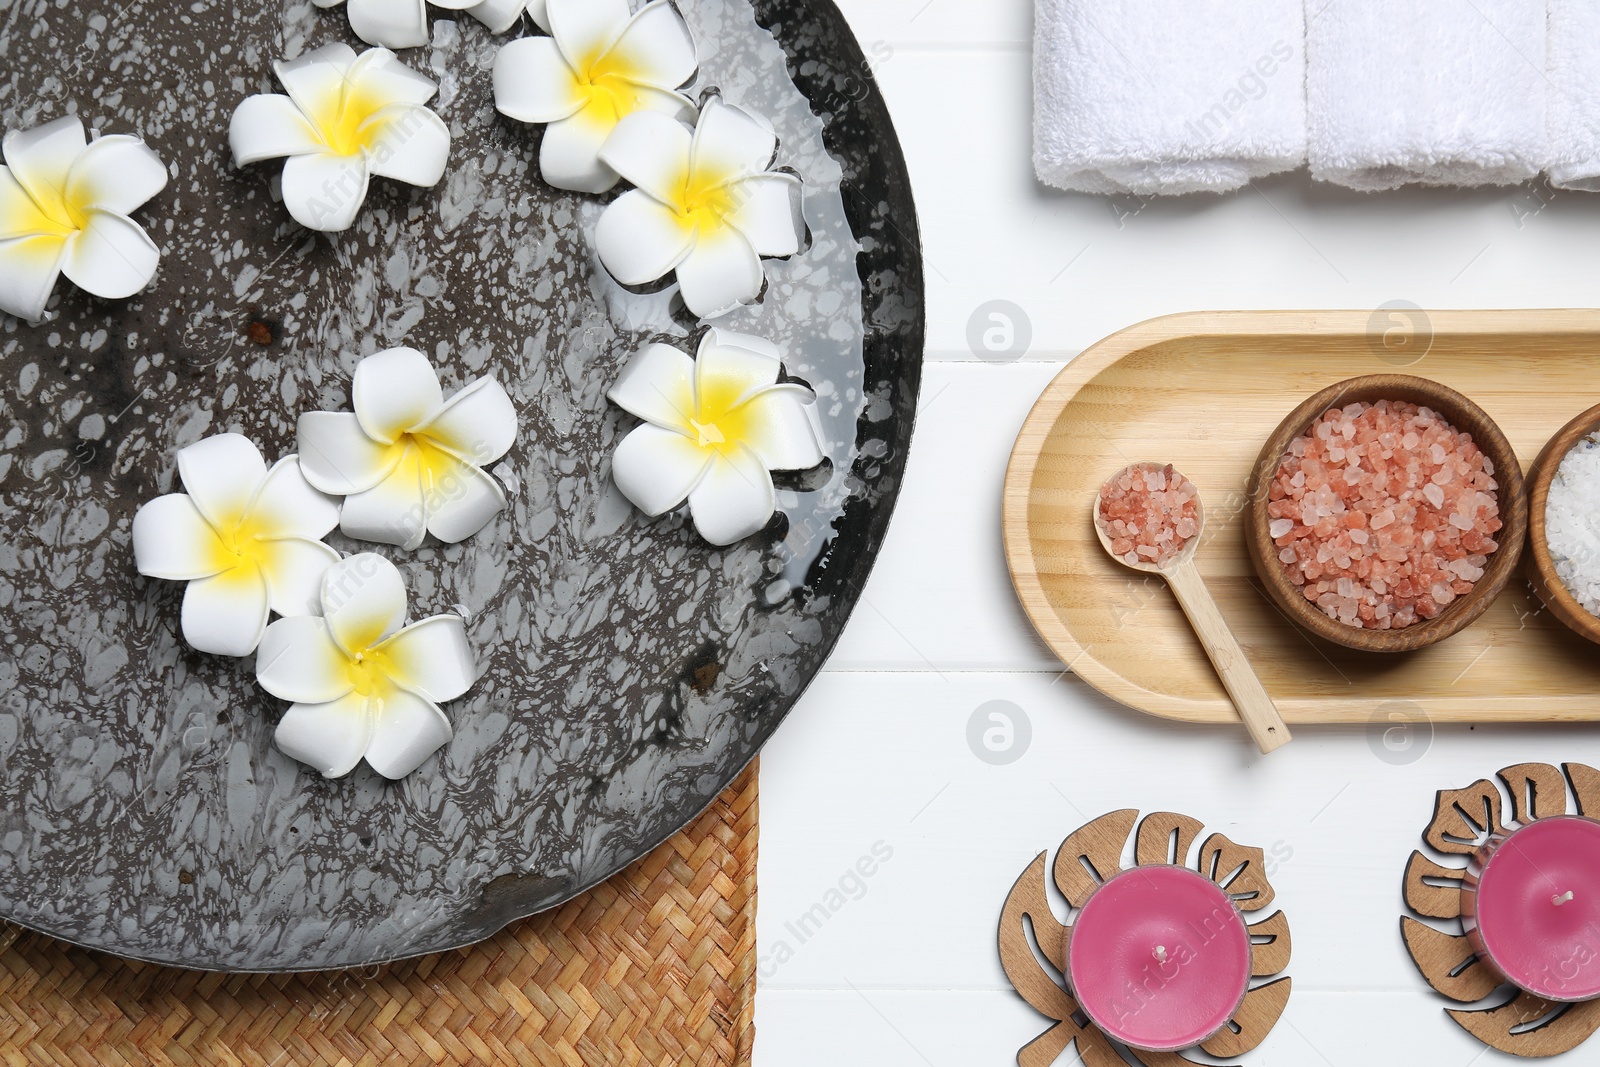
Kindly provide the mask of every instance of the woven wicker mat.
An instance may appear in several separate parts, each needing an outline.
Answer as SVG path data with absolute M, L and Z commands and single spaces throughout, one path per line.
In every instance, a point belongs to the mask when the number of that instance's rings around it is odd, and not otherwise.
M 126 962 L 0 923 L 0 1063 L 109 1067 L 125 1064 L 263 1065 L 392 1064 L 684 1065 L 746 1067 L 754 1034 L 757 771 L 753 765 L 692 826 L 608 882 L 557 910 L 514 924 L 479 946 L 364 971 L 279 975 L 218 975 Z

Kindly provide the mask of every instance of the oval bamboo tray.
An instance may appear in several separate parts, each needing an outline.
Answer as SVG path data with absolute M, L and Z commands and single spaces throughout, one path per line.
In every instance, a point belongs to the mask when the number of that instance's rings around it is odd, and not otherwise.
M 1244 534 L 1247 482 L 1262 445 L 1287 414 L 1317 390 L 1358 375 L 1401 371 L 1437 380 L 1473 398 L 1502 428 L 1525 468 L 1555 431 L 1595 400 L 1594 359 L 1600 347 L 1600 310 L 1427 312 L 1425 336 L 1405 362 L 1397 360 L 1370 311 L 1192 313 L 1151 320 L 1106 338 L 1077 357 L 1046 389 L 1019 433 L 1007 474 L 1003 522 L 1008 563 L 1021 603 L 1044 640 L 1071 670 L 1104 694 L 1143 712 L 1189 722 L 1237 723 L 1237 714 L 1176 603 L 1157 577 L 1126 572 L 1101 551 L 1093 529 L 1092 502 L 1104 478 L 1134 459 L 1164 459 L 1178 464 L 1207 500 L 1207 532 L 1196 558 L 1202 574 L 1270 694 L 1289 723 L 1366 723 L 1386 713 L 1442 721 L 1600 721 L 1600 657 L 1546 609 L 1524 581 L 1516 580 L 1484 615 L 1450 640 L 1401 656 L 1357 652 L 1315 639 L 1291 624 L 1267 598 L 1248 556 Z

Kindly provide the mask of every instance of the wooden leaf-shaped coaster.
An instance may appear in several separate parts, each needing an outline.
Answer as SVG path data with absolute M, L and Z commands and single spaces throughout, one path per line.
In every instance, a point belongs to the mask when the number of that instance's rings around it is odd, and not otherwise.
M 1126 809 L 1106 814 L 1073 832 L 1063 842 L 1052 865 L 1042 852 L 1024 870 L 1004 902 L 998 938 L 1002 967 L 1020 997 L 1055 1024 L 1018 1052 L 1018 1067 L 1047 1067 L 1072 1045 L 1084 1067 L 1126 1067 L 1131 1063 L 1152 1067 L 1183 1067 L 1196 1062 L 1178 1053 L 1131 1050 L 1109 1039 L 1084 1014 L 1062 981 L 1070 927 L 1057 917 L 1049 903 L 1047 872 L 1075 912 L 1102 883 L 1122 871 L 1122 857 L 1131 837 L 1136 866 L 1187 865 L 1213 881 L 1231 897 L 1241 912 L 1257 912 L 1274 900 L 1262 849 L 1237 845 L 1221 834 L 1213 834 L 1198 848 L 1204 824 L 1186 815 L 1156 811 L 1140 821 L 1136 810 Z M 1290 994 L 1291 980 L 1282 977 L 1250 988 L 1229 1026 L 1200 1046 L 1206 1054 L 1219 1058 L 1236 1058 L 1256 1048 L 1280 1018 Z M 1287 969 L 1291 951 L 1290 924 L 1281 910 L 1247 927 L 1251 936 L 1251 970 L 1254 978 L 1269 978 Z
M 1486 962 L 1479 960 L 1462 926 L 1462 887 L 1467 864 L 1442 864 L 1417 850 L 1406 864 L 1403 887 L 1404 904 L 1417 916 L 1440 921 L 1431 925 L 1409 915 L 1401 918 L 1402 939 L 1418 970 L 1433 989 L 1457 1003 L 1475 1004 L 1505 990 L 1498 1004 L 1486 1009 L 1448 1008 L 1447 1015 L 1481 1042 L 1507 1054 L 1529 1058 L 1551 1057 L 1573 1050 L 1600 1028 L 1600 1001 L 1560 1005 L 1511 987 Z M 1497 772 L 1497 782 L 1484 779 L 1458 790 L 1442 790 L 1437 794 L 1433 818 L 1423 832 L 1424 842 L 1444 857 L 1469 857 L 1489 835 L 1569 812 L 1569 785 L 1579 814 L 1600 818 L 1600 771 L 1581 765 L 1519 764 Z

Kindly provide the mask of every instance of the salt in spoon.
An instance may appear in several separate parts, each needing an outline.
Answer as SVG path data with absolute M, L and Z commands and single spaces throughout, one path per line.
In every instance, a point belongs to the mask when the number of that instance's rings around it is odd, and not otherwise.
M 1195 498 L 1196 530 L 1181 550 L 1162 563 L 1141 561 L 1132 563 L 1117 554 L 1100 521 L 1102 489 L 1095 497 L 1093 516 L 1095 531 L 1105 551 L 1120 563 L 1138 571 L 1157 574 L 1164 578 L 1184 611 L 1245 724 L 1262 753 L 1268 753 L 1291 741 L 1291 734 L 1269 694 L 1265 690 L 1227 624 L 1193 561 L 1204 532 L 1205 510 L 1197 489 Z M 1158 464 L 1136 464 L 1126 470 L 1148 466 L 1163 466 Z

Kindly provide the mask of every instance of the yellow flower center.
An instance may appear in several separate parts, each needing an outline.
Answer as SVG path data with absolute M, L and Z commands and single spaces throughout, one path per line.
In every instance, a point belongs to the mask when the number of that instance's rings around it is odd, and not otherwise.
M 750 436 L 751 427 L 750 406 L 739 404 L 744 392 L 735 382 L 711 380 L 702 383 L 694 416 L 689 420 L 697 438 L 697 444 L 703 449 L 721 454 L 730 453 Z
M 417 451 L 424 492 L 431 493 L 448 490 L 450 478 L 458 471 L 462 461 L 441 448 L 428 437 L 420 434 L 407 434 Z
M 580 75 L 578 80 L 580 89 L 586 100 L 582 114 L 607 128 L 613 127 L 623 118 L 638 110 L 640 104 L 639 95 L 632 84 L 621 78 L 607 75 L 590 80 Z
M 359 87 L 345 82 L 337 94 L 331 94 L 326 103 L 307 116 L 323 141 L 333 152 L 342 155 L 354 155 L 374 148 L 385 128 L 384 124 L 378 124 L 363 130 L 363 125 L 390 102 L 375 96 Z
M 81 198 L 66 196 L 61 199 L 61 208 L 67 222 L 70 231 L 81 231 L 87 226 L 87 211 L 86 206 L 79 202 Z
M 580 65 L 574 72 L 579 94 L 587 101 L 581 113 L 608 129 L 642 106 L 641 95 L 637 87 L 642 75 L 624 58 L 611 50 L 594 55 Z
M 392 686 L 389 680 L 390 666 L 387 653 L 369 648 L 347 659 L 347 676 L 356 693 L 367 698 L 382 698 Z
M 716 171 L 709 168 L 699 168 L 683 176 L 679 202 L 673 206 L 684 226 L 693 227 L 699 231 L 716 230 L 726 225 L 726 219 L 738 209 L 740 202 L 733 174 Z
M 218 539 L 217 555 L 210 563 L 221 574 L 233 573 L 242 578 L 254 575 L 256 567 L 264 567 L 270 550 L 260 538 L 265 531 L 257 516 L 247 515 L 231 525 L 214 526 Z
M 46 188 L 37 202 L 32 196 L 21 196 L 14 199 L 10 217 L 0 220 L 6 232 L 18 234 L 43 235 L 65 238 L 85 228 L 91 197 L 88 182 L 79 182 L 72 195 L 64 188 Z
M 81 230 L 86 227 L 88 220 L 88 205 L 82 201 L 88 199 L 81 194 L 75 196 L 69 195 L 62 197 L 62 206 L 69 222 L 75 230 Z
M 428 497 L 462 491 L 455 481 L 460 477 L 459 469 L 463 461 L 439 446 L 433 439 L 423 434 L 406 432 L 398 435 L 394 444 L 388 446 L 390 456 L 397 451 L 402 455 L 392 476 L 417 480 L 424 495 Z
M 691 426 L 696 432 L 699 445 L 703 447 L 726 443 L 726 438 L 715 423 L 707 425 L 691 419 Z

